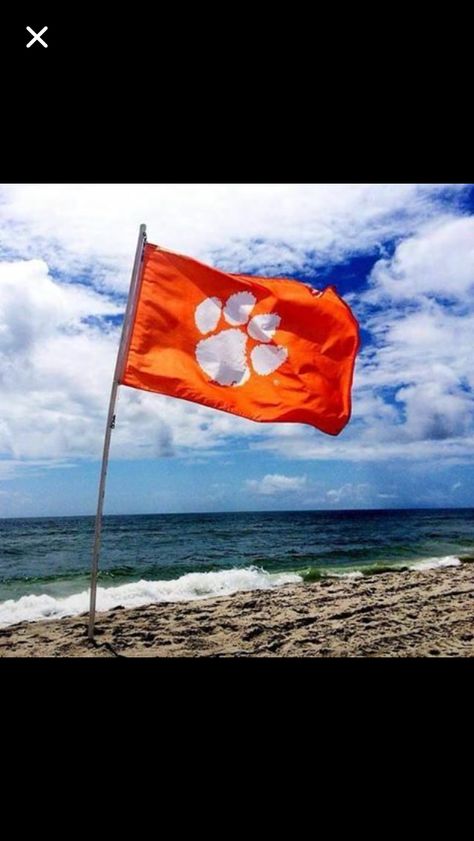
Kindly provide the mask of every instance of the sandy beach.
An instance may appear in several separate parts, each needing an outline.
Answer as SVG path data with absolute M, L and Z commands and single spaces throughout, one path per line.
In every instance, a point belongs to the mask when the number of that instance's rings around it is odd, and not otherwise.
M 96 644 L 89 643 L 86 637 L 86 615 L 57 620 L 18 624 L 0 630 L 0 656 L 9 657 L 372 657 L 457 657 L 474 656 L 474 564 L 456 567 L 424 571 L 389 572 L 358 579 L 329 579 L 298 585 L 287 585 L 271 591 L 241 592 L 232 596 L 181 603 L 155 604 L 133 609 L 117 608 L 97 616 Z

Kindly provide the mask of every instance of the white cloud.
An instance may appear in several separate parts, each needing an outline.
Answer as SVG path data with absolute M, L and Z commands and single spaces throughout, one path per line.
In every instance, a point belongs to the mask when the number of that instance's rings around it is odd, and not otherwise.
M 18 459 L 0 459 L 0 480 L 6 479 L 10 479 L 27 472 L 29 476 L 34 475 L 40 475 L 44 470 L 59 469 L 67 468 L 72 466 L 71 462 L 48 458 L 36 460 L 19 460 Z
M 431 381 L 418 383 L 399 389 L 396 395 L 396 400 L 404 405 L 405 421 L 402 431 L 407 440 L 438 440 L 456 437 L 462 437 L 473 429 L 473 419 L 474 405 L 473 396 L 461 390 L 458 382 L 449 383 L 446 378 L 440 374 L 438 379 Z
M 300 491 L 305 488 L 306 482 L 306 476 L 287 476 L 279 474 L 268 474 L 259 480 L 246 480 L 245 485 L 251 491 L 263 495 L 272 495 L 290 492 Z
M 338 505 L 342 503 L 346 505 L 351 504 L 355 504 L 359 505 L 365 502 L 368 502 L 370 498 L 370 486 L 366 483 L 360 483 L 356 484 L 346 483 L 337 489 L 332 489 L 326 492 L 327 501 L 333 504 Z
M 371 276 L 372 288 L 361 300 L 361 313 L 367 303 L 384 302 L 374 313 L 366 310 L 368 327 L 375 338 L 377 345 L 361 355 L 358 384 L 362 393 L 369 390 L 372 396 L 384 388 L 390 388 L 401 411 L 398 420 L 372 424 L 369 416 L 365 424 L 367 430 L 383 433 L 383 437 L 395 443 L 467 439 L 474 433 L 474 375 L 472 361 L 474 326 L 474 219 L 470 217 L 431 226 L 398 246 L 391 261 L 383 260 L 376 264 Z
M 393 300 L 408 299 L 422 295 L 437 295 L 446 298 L 461 298 L 467 293 L 472 293 L 474 285 L 474 217 L 437 219 L 414 236 L 400 243 L 392 259 L 378 261 L 372 272 L 372 281 L 374 292 L 370 299 L 375 300 L 387 297 Z
M 270 452 L 281 457 L 291 460 L 323 461 L 374 462 L 397 460 L 405 460 L 411 462 L 444 460 L 453 463 L 461 463 L 474 460 L 474 435 L 456 439 L 413 441 L 394 441 L 386 440 L 392 430 L 387 430 L 385 438 L 376 438 L 369 426 L 363 440 L 360 430 L 355 431 L 350 440 L 326 438 L 309 429 L 307 433 L 294 430 L 291 436 L 283 443 L 277 431 L 272 431 L 266 440 L 249 443 L 249 449 L 261 452 Z
M 123 309 L 103 295 L 99 295 L 91 289 L 79 284 L 61 284 L 54 282 L 48 273 L 48 266 L 41 260 L 0 262 L 0 351 L 6 355 L 12 354 L 12 362 L 16 362 L 19 354 L 23 355 L 31 350 L 33 345 L 39 346 L 40 341 L 54 330 L 80 327 L 80 320 L 85 317 L 118 314 Z
M 376 248 L 388 237 L 406 236 L 439 213 L 439 197 L 443 192 L 443 185 L 263 185 L 152 185 L 60 185 L 6 185 L 0 189 L 0 248 L 17 257 L 42 257 L 52 269 L 61 271 L 70 276 L 92 269 L 94 283 L 123 291 L 127 289 L 139 223 L 147 222 L 150 241 L 204 260 L 211 260 L 234 272 L 258 266 L 260 272 L 286 273 L 304 269 L 310 254 L 312 265 L 340 261 L 349 255 Z M 462 185 L 451 185 L 453 193 L 462 191 Z

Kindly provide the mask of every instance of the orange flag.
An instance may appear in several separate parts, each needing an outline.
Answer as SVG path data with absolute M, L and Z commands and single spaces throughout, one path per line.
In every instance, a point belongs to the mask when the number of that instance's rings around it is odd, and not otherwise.
M 349 308 L 331 286 L 319 292 L 299 281 L 230 274 L 148 243 L 145 248 L 141 281 L 121 382 L 125 385 L 192 401 L 260 422 L 297 422 L 310 424 L 327 433 L 337 435 L 348 422 L 351 412 L 351 389 L 355 359 L 359 344 L 358 324 Z

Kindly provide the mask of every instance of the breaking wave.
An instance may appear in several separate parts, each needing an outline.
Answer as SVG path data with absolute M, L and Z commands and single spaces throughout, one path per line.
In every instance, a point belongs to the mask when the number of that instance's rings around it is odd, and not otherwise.
M 187 601 L 218 596 L 230 595 L 239 591 L 271 589 L 285 584 L 300 583 L 303 579 L 299 574 L 290 572 L 272 574 L 256 567 L 201 573 L 189 573 L 170 581 L 152 581 L 142 580 L 113 587 L 97 587 L 97 612 L 103 612 L 119 606 L 130 608 L 153 603 Z M 17 600 L 8 600 L 0 604 L 0 628 L 25 621 L 35 621 L 60 618 L 85 613 L 89 608 L 89 590 L 59 598 L 44 594 L 23 596 Z
M 241 591 L 268 590 L 287 584 L 307 583 L 323 579 L 359 579 L 368 576 L 394 572 L 421 571 L 458 566 L 464 563 L 474 562 L 474 556 L 431 557 L 399 564 L 388 563 L 369 564 L 365 566 L 338 568 L 316 567 L 277 573 L 270 573 L 256 566 L 201 573 L 187 573 L 174 580 L 141 580 L 116 586 L 97 587 L 97 612 L 104 612 L 120 606 L 130 608 L 156 603 L 188 601 L 228 595 Z M 78 593 L 60 597 L 44 594 L 23 596 L 16 600 L 11 599 L 0 603 L 0 627 L 6 627 L 24 621 L 30 622 L 76 615 L 87 612 L 89 607 L 89 590 L 84 590 Z

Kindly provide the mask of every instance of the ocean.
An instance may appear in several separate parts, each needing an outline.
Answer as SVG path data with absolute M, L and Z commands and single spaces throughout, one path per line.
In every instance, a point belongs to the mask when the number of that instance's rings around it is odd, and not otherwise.
M 265 589 L 339 575 L 356 577 L 380 573 L 387 569 L 434 568 L 474 560 L 474 509 L 434 509 L 428 510 L 247 512 L 208 514 L 167 514 L 104 517 L 97 604 L 99 612 L 121 605 L 130 607 L 156 602 L 171 602 L 231 594 L 240 590 Z M 78 614 L 87 610 L 90 565 L 94 525 L 94 517 L 0 519 L 0 626 Z

